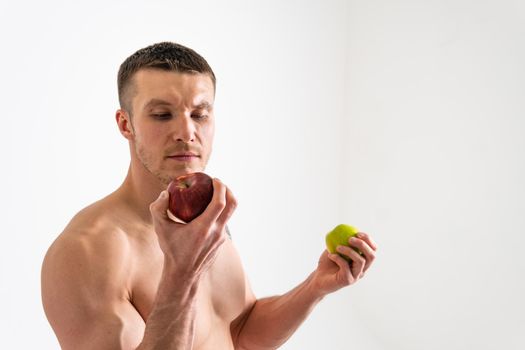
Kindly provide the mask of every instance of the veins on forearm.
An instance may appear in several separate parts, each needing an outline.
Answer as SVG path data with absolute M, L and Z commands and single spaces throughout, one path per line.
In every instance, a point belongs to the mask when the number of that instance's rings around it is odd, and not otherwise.
M 238 334 L 238 349 L 263 350 L 271 350 L 276 349 L 287 341 L 304 321 L 316 305 L 322 298 L 316 295 L 311 288 L 311 279 L 309 278 L 284 295 L 270 297 L 258 300 L 253 306 L 242 326 Z

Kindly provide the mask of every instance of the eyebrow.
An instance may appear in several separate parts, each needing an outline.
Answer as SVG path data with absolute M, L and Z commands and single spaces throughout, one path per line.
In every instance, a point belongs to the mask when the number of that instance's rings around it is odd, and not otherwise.
M 204 101 L 195 106 L 195 110 L 196 109 L 210 110 L 213 109 L 213 105 L 207 101 Z
M 143 109 L 147 109 L 155 106 L 164 105 L 170 105 L 172 104 L 168 102 L 160 99 L 155 99 L 155 98 L 150 100 L 144 105 Z
M 143 109 L 146 109 L 158 106 L 171 106 L 171 103 L 167 101 L 159 99 L 154 98 L 150 100 L 145 104 Z M 212 110 L 213 106 L 210 102 L 206 101 L 204 101 L 194 106 L 195 109 Z

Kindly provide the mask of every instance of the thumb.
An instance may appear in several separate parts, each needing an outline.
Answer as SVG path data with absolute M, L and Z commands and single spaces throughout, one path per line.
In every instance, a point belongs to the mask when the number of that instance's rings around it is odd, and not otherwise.
M 167 190 L 163 190 L 159 195 L 159 196 L 155 201 L 151 203 L 149 208 L 152 215 L 154 217 L 165 219 L 168 219 L 167 211 L 169 206 L 169 194 Z

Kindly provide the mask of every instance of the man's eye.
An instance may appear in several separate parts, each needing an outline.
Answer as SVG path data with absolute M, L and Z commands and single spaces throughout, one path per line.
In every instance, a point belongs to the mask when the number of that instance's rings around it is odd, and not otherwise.
M 155 119 L 162 120 L 167 120 L 171 118 L 171 114 L 167 113 L 159 113 L 157 114 L 152 114 L 152 115 Z
M 192 117 L 194 119 L 203 119 L 207 118 L 207 115 L 203 114 L 193 114 Z

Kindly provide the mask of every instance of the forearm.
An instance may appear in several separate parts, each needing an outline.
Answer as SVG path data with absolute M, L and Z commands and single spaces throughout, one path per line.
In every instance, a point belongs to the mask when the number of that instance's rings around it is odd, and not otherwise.
M 193 348 L 193 344 L 196 312 L 196 297 L 199 283 L 198 279 L 188 279 L 182 278 L 170 266 L 165 266 L 161 280 L 159 284 L 157 295 L 151 312 L 147 320 L 143 340 L 137 350 L 163 349 L 164 350 L 189 350 Z M 175 283 L 178 281 L 184 281 L 181 283 Z
M 288 340 L 291 336 L 304 321 L 313 309 L 322 298 L 312 287 L 312 276 L 309 276 L 305 281 L 292 290 L 283 295 L 260 299 L 255 304 L 244 324 L 238 336 L 237 349 L 250 350 L 265 350 L 276 349 Z

